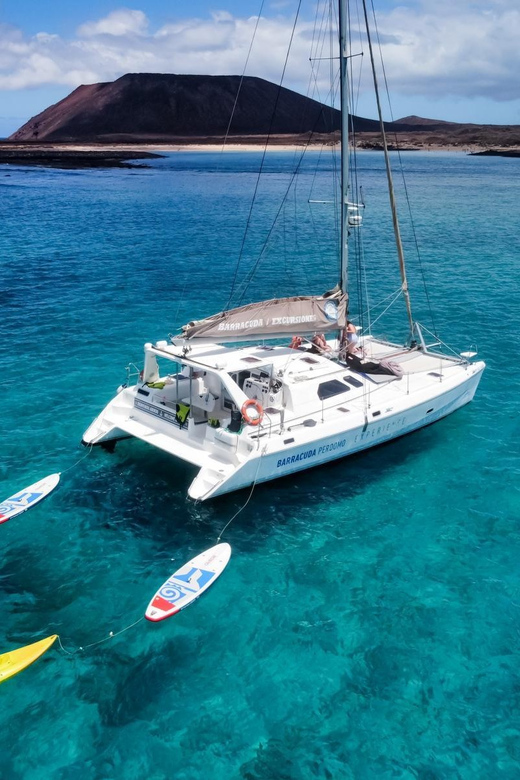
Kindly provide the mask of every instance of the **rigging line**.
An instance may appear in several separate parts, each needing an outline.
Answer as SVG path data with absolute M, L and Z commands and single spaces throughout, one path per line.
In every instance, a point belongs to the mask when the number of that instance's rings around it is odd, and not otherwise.
M 323 143 L 320 148 L 317 161 L 314 170 L 309 191 L 309 200 L 312 200 L 313 193 L 317 174 L 321 160 L 324 147 Z
M 399 290 L 392 301 L 389 304 L 381 313 L 376 319 L 372 321 L 372 325 L 375 325 L 384 315 L 394 304 L 403 293 L 403 289 L 399 289 Z
M 250 205 L 248 216 L 239 254 L 232 282 L 231 289 L 227 304 L 225 308 L 229 308 L 233 295 L 236 283 L 239 268 L 243 255 L 247 236 L 252 216 L 253 208 L 255 203 L 260 181 L 260 177 L 263 169 L 270 137 L 279 100 L 294 36 L 300 12 L 302 0 L 299 0 L 294 22 L 292 29 L 288 48 L 277 92 L 274 106 L 272 111 L 267 135 L 263 151 L 260 167 L 257 178 L 252 199 Z
M 335 148 L 336 144 L 331 144 L 332 181 L 334 208 L 333 212 L 335 244 L 337 248 L 338 267 L 337 267 L 338 279 L 341 279 L 342 272 L 341 265 L 341 226 L 342 222 L 340 205 L 342 196 L 341 189 L 341 163 Z M 341 61 L 339 57 L 335 72 L 332 60 L 330 64 L 331 106 L 339 104 L 341 108 Z M 339 30 L 339 20 L 337 14 L 338 9 L 335 2 L 333 3 L 329 0 L 330 51 L 331 57 L 335 53 L 337 44 L 336 37 L 332 30 Z M 341 129 L 339 129 L 338 141 L 341 141 Z
M 453 353 L 453 355 L 460 359 L 461 355 L 452 347 L 443 341 L 437 334 L 432 332 L 422 324 L 421 327 L 426 333 L 435 338 L 440 344 L 440 345 L 444 347 L 449 351 Z M 442 355 L 440 355 L 441 361 L 442 359 Z
M 310 88 L 310 83 L 313 82 L 313 95 L 316 95 L 317 100 L 324 105 L 324 101 L 321 97 L 321 93 L 318 79 L 321 66 L 315 67 L 314 63 L 311 59 L 311 72 L 309 78 L 309 90 Z M 323 53 L 326 43 L 326 38 L 324 34 L 321 41 L 321 47 L 320 52 Z M 330 106 L 331 112 L 331 128 L 333 124 L 333 117 L 332 106 Z M 330 87 L 327 97 L 331 95 L 331 90 Z M 323 29 L 324 23 L 322 19 L 322 27 Z M 333 84 L 331 80 L 329 84 Z
M 249 272 L 245 279 L 242 291 L 239 298 L 238 303 L 240 305 L 247 290 L 250 285 L 263 256 L 267 248 L 268 243 L 274 231 L 277 222 L 287 199 L 294 180 L 298 173 L 304 156 L 310 143 L 310 137 L 301 154 L 297 165 L 291 177 L 280 205 L 277 211 L 262 248 L 252 268 Z
M 311 55 L 309 58 L 311 65 L 311 71 L 309 75 L 306 93 L 307 97 L 311 97 L 311 86 L 313 78 L 314 66 L 314 58 L 312 56 L 312 42 L 311 45 Z M 316 55 L 318 52 L 318 47 L 320 44 L 320 40 L 323 29 L 323 16 L 322 18 L 316 42 Z M 304 127 L 304 120 L 307 109 L 310 108 L 306 102 L 302 108 L 301 119 L 301 127 Z M 319 8 L 319 2 L 316 8 L 316 13 L 313 30 L 313 41 L 317 26 L 317 15 Z M 317 94 L 319 99 L 319 90 L 317 86 L 317 80 L 315 80 L 315 89 L 313 90 L 313 94 Z M 325 39 L 324 36 L 321 45 L 321 49 L 319 53 L 322 54 Z M 318 60 L 322 58 L 319 56 Z
M 295 178 L 298 174 L 303 160 L 310 144 L 314 131 L 314 127 L 302 150 L 296 167 L 292 174 L 285 192 L 272 224 L 269 230 L 260 253 L 245 279 L 241 293 L 238 302 L 239 306 L 248 288 L 251 283 L 255 273 L 267 248 L 268 243 L 273 233 L 278 220 Z M 315 126 L 321 117 L 323 110 L 322 108 L 316 119 Z
M 438 338 L 436 325 L 427 285 L 426 278 L 417 236 L 405 174 L 401 154 L 397 133 L 398 132 L 394 131 L 394 137 L 401 173 L 407 206 L 410 218 L 413 238 L 426 299 L 435 337 Z M 395 121 L 391 102 L 389 89 L 384 61 L 373 1 L 371 0 L 372 13 L 374 21 L 374 28 L 376 33 L 383 76 L 391 120 L 393 122 Z
M 362 239 L 361 232 L 359 229 L 354 231 L 355 256 L 356 260 L 355 264 L 356 272 L 358 307 L 360 314 L 360 325 L 364 328 L 363 311 L 363 274 L 362 251 Z M 353 114 L 349 117 L 350 131 L 350 136 L 352 140 L 352 151 L 349 150 L 351 162 L 350 166 L 352 184 L 354 193 L 353 201 L 359 202 L 360 198 L 360 193 L 358 169 L 356 149 L 357 149 L 357 142 L 356 129 Z M 347 64 L 349 71 L 349 103 L 352 107 L 355 101 L 354 90 L 354 62 L 352 57 L 349 57 Z M 349 6 L 348 11 L 348 35 L 349 53 L 353 52 L 351 14 Z
M 330 99 L 330 121 L 331 133 L 334 125 L 334 106 L 337 89 L 336 82 L 338 81 L 339 71 L 334 78 L 332 59 L 337 59 L 333 57 L 326 58 L 310 57 L 311 67 L 310 81 L 314 80 L 314 86 L 313 93 L 323 105 L 325 101 L 321 97 L 318 79 L 319 73 L 319 66 L 316 68 L 314 64 L 314 60 L 331 59 L 329 80 L 330 86 L 326 100 Z M 321 18 L 320 31 L 320 36 L 317 41 L 315 55 L 318 55 L 318 47 L 321 41 L 320 55 L 324 54 L 324 50 L 327 39 L 326 34 L 327 28 L 329 33 L 329 47 L 333 47 L 333 33 L 332 14 L 331 9 L 332 5 L 330 1 L 323 3 L 323 10 Z M 334 146 L 331 145 L 333 177 L 333 198 L 336 207 L 337 205 L 337 195 L 336 191 L 337 173 L 337 162 L 334 150 Z M 335 212 L 335 235 L 339 235 L 339 225 L 336 209 Z M 327 11 L 329 21 L 328 28 L 325 20 Z M 330 54 L 333 55 L 333 48 L 330 48 Z M 323 142 L 322 150 L 326 144 Z M 310 85 L 308 88 L 308 95 L 310 90 Z
M 319 66 L 315 67 L 314 63 L 316 58 L 311 56 L 309 59 L 311 67 L 311 71 L 309 77 L 309 84 L 307 90 L 308 95 L 310 91 L 310 84 L 314 79 L 314 85 L 313 94 L 316 94 L 318 100 L 321 102 L 320 93 L 318 82 Z M 320 28 L 316 44 L 316 53 L 318 53 L 318 46 L 320 46 L 319 54 L 323 54 L 323 52 L 326 40 L 325 35 L 322 35 L 325 25 L 324 18 L 325 20 L 326 4 L 324 4 L 324 8 L 320 24 Z
M 383 299 L 379 301 L 370 308 L 375 309 L 383 305 L 391 298 L 395 295 L 396 295 L 400 292 L 400 288 L 396 291 L 394 291 L 387 296 Z M 362 314 L 368 314 L 368 309 Z
M 378 81 L 367 8 L 367 0 L 362 0 L 363 11 L 365 22 L 365 29 L 370 57 L 371 68 L 381 135 L 383 147 L 388 190 L 394 235 L 400 271 L 403 292 L 409 323 L 409 339 L 413 340 L 414 328 L 414 323 L 407 278 L 405 260 L 397 209 L 386 131 L 384 122 L 378 85 Z
M 326 23 L 326 14 L 329 3 L 324 2 L 318 31 L 318 18 L 321 8 L 321 2 L 316 3 L 316 10 L 313 31 L 313 39 L 311 45 L 311 50 L 309 60 L 311 65 L 309 79 L 306 92 L 307 96 L 316 99 L 323 104 L 324 102 L 321 97 L 318 79 L 320 66 L 315 67 L 314 62 L 316 60 L 331 59 L 322 57 L 327 39 L 326 34 L 327 27 L 332 27 Z M 309 198 L 311 199 L 313 190 L 323 151 L 324 143 L 322 143 L 320 149 L 318 159 L 314 171 Z M 319 244 L 321 244 L 320 236 L 316 227 L 316 222 L 314 218 L 313 209 L 309 207 L 309 214 L 312 226 L 313 232 Z M 333 93 L 330 108 L 330 128 L 333 129 Z M 302 266 L 305 276 L 306 281 L 309 285 L 309 278 L 305 267 Z M 322 111 L 323 119 L 327 121 L 326 111 Z M 296 150 L 294 156 L 294 162 L 297 158 L 297 151 Z M 329 89 L 329 95 L 334 91 Z M 296 199 L 296 184 L 294 188 Z M 285 208 L 283 214 L 285 219 Z M 332 78 L 330 83 L 333 84 Z
M 362 243 L 361 247 L 361 251 L 363 256 L 363 280 L 365 292 L 365 298 L 367 309 L 367 326 L 363 333 L 369 332 L 367 333 L 372 334 L 372 308 L 370 304 L 370 299 L 368 283 L 368 278 L 365 259 L 364 248 Z
M 311 96 L 311 84 L 313 81 L 313 87 L 312 94 L 323 106 L 324 102 L 321 97 L 318 78 L 319 74 L 319 65 L 316 69 L 314 62 L 315 58 L 310 57 L 309 60 L 311 64 L 311 71 L 309 77 L 309 83 L 307 89 L 307 95 Z M 324 3 L 324 8 L 321 21 L 319 36 L 316 46 L 320 45 L 320 54 L 323 54 L 326 42 L 327 42 L 326 35 L 327 26 L 325 20 L 325 15 L 328 3 Z M 334 124 L 333 117 L 333 104 L 334 100 L 333 87 L 333 79 L 331 78 L 329 82 L 331 86 L 325 100 L 331 97 L 330 114 L 330 124 L 331 132 Z M 326 113 L 322 111 L 325 120 L 326 122 Z M 318 59 L 330 59 L 321 57 Z M 316 53 L 318 50 L 316 47 Z
M 337 98 L 339 82 L 339 71 L 334 75 L 333 73 L 330 79 L 330 86 L 328 91 L 324 98 L 321 98 L 319 86 L 317 80 L 318 76 L 318 72 L 313 73 L 315 84 L 315 93 L 322 106 L 321 114 L 325 114 L 328 109 L 331 113 L 330 126 L 333 127 L 333 118 L 334 104 Z M 335 142 L 333 140 L 332 144 L 322 143 L 320 149 L 320 157 L 323 150 L 328 146 L 332 153 L 332 170 L 337 172 L 337 160 L 334 151 Z M 311 132 L 311 135 L 314 134 L 316 125 Z M 313 184 L 317 170 L 316 166 L 313 181 Z
M 352 140 L 352 151 L 346 150 L 350 157 L 350 170 L 354 194 L 353 201 L 358 203 L 359 197 L 359 186 L 356 149 L 357 145 L 356 130 L 352 112 L 349 118 L 350 131 L 349 135 Z M 356 261 L 358 308 L 360 312 L 363 310 L 361 281 L 360 235 L 359 231 L 355 231 Z M 354 102 L 353 97 L 353 61 L 350 57 L 347 61 L 347 67 L 349 71 L 349 78 L 348 82 L 349 92 L 349 105 L 353 106 Z M 349 54 L 353 50 L 352 41 L 352 29 L 350 21 L 350 8 L 349 6 L 347 23 L 348 35 Z
M 255 26 L 253 32 L 241 77 L 239 83 L 230 118 L 227 127 L 221 151 L 222 154 L 226 145 L 232 123 L 235 113 L 243 82 L 249 61 L 253 45 L 255 40 L 258 27 L 265 1 L 266 0 L 262 0 L 258 14 L 256 18 Z
M 354 113 L 356 113 L 358 109 L 359 104 L 359 100 L 361 92 L 361 82 L 363 63 L 363 57 L 364 57 L 362 41 L 360 32 L 362 28 L 360 14 L 359 4 L 357 1 L 355 5 L 356 10 L 357 20 L 357 25 L 359 36 L 359 44 L 360 52 L 361 62 L 359 70 L 359 76 L 357 90 L 357 96 L 355 100 L 355 106 Z M 351 23 L 351 29 L 352 27 L 352 21 Z M 349 15 L 352 17 L 352 14 Z
M 337 67 L 334 62 L 333 57 L 336 52 L 336 35 L 334 31 L 339 28 L 339 22 L 336 15 L 336 3 L 329 0 L 329 53 L 331 58 L 329 66 L 329 74 L 331 98 L 331 131 L 334 127 L 332 110 L 334 105 L 338 102 L 338 94 L 341 90 L 341 66 L 340 54 L 338 50 Z M 334 205 L 333 209 L 334 231 L 335 244 L 337 248 L 337 276 L 339 281 L 342 277 L 342 265 L 341 226 L 342 222 L 340 202 L 342 197 L 341 188 L 341 173 L 338 169 L 338 160 L 333 145 L 331 149 L 332 159 L 332 186 Z M 341 97 L 339 97 L 339 104 L 341 107 Z
M 317 33 L 318 27 L 318 16 L 320 9 L 320 2 L 316 3 L 312 37 L 310 49 L 310 56 L 309 58 L 311 62 L 315 59 L 317 54 L 319 45 L 321 32 L 323 28 L 323 22 L 324 12 L 323 10 L 319 34 Z M 325 3 L 324 8 L 327 7 Z M 316 49 L 313 48 L 316 46 Z

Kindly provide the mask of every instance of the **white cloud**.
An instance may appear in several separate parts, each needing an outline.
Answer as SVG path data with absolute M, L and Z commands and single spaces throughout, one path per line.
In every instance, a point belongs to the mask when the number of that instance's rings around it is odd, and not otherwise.
M 448 95 L 470 97 L 486 97 L 496 100 L 512 100 L 520 97 L 520 85 L 517 76 L 520 65 L 520 51 L 518 44 L 520 33 L 520 12 L 500 0 L 487 0 L 485 5 L 458 3 L 423 3 L 421 10 L 398 8 L 379 19 L 379 26 L 389 40 L 383 47 L 385 65 L 390 75 L 391 87 L 404 94 L 427 94 L 437 97 Z
M 71 40 L 43 31 L 32 37 L 23 36 L 22 31 L 0 25 L 0 89 L 17 90 L 49 84 L 73 88 L 82 83 L 112 80 L 128 72 L 148 72 L 242 74 L 257 18 L 237 17 L 226 11 L 220 11 L 205 19 L 182 19 L 153 30 L 143 11 L 120 8 L 102 19 L 86 22 L 78 28 L 76 38 Z M 504 0 L 413 0 L 406 6 L 400 6 L 379 15 L 378 22 L 388 80 L 393 94 L 429 96 L 482 97 L 503 101 L 520 99 L 520 83 L 517 76 L 520 69 L 520 12 Z M 278 81 L 281 74 L 293 23 L 277 10 L 275 16 L 261 18 L 247 73 Z M 284 84 L 305 92 L 309 81 L 309 54 L 314 22 L 301 19 L 293 43 L 293 49 Z M 326 98 L 327 86 L 319 80 L 319 98 Z M 364 56 L 363 75 L 368 75 L 368 59 Z M 275 2 L 270 7 L 282 8 L 284 4 Z M 328 63 L 322 63 L 323 74 L 328 70 Z
M 89 21 L 79 27 L 77 32 L 80 37 L 92 37 L 100 35 L 120 36 L 135 35 L 142 35 L 146 34 L 148 23 L 147 16 L 141 11 L 122 8 L 114 11 L 107 16 L 97 21 Z

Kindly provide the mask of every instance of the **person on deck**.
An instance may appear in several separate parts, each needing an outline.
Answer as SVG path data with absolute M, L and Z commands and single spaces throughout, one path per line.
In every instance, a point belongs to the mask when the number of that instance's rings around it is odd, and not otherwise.
M 356 326 L 351 322 L 347 320 L 346 330 L 345 328 L 347 347 L 347 351 L 352 354 L 357 351 L 357 346 L 359 339 L 357 332 Z
M 316 333 L 312 340 L 312 346 L 311 351 L 316 353 L 321 354 L 327 353 L 332 351 L 331 347 L 327 344 L 325 337 L 323 333 Z
M 341 334 L 340 347 L 340 355 L 353 354 L 359 350 L 357 346 L 359 339 L 356 327 L 352 322 L 348 321 Z

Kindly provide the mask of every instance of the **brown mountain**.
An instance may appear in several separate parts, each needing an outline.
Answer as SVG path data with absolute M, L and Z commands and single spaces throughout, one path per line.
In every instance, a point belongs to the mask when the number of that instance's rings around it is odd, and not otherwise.
M 492 147 L 504 149 L 520 146 L 520 125 L 504 125 L 446 122 L 441 120 L 429 119 L 416 116 L 409 116 L 398 120 L 394 126 L 399 132 L 399 142 L 423 147 L 432 146 L 449 146 L 463 148 L 477 147 L 482 148 L 488 148 Z
M 158 74 L 128 74 L 113 82 L 101 83 L 79 87 L 67 97 L 30 120 L 10 137 L 10 141 L 65 142 L 152 142 L 226 135 L 241 77 Z M 339 111 L 260 78 L 244 77 L 229 131 L 232 136 L 272 134 L 329 133 L 339 128 Z M 361 131 L 377 131 L 377 122 L 355 118 L 356 128 Z
M 161 74 L 128 74 L 112 82 L 80 86 L 67 97 L 30 120 L 8 139 L 13 142 L 34 144 L 59 143 L 187 143 L 221 140 L 228 130 L 230 137 L 238 143 L 263 142 L 268 133 L 274 142 L 308 141 L 337 141 L 340 116 L 337 110 L 260 78 L 245 77 L 240 88 L 240 77 Z M 509 149 L 520 146 L 520 126 L 483 125 L 448 122 L 411 115 L 386 125 L 390 146 L 405 149 L 451 147 L 465 149 Z M 368 148 L 381 148 L 381 141 L 378 121 L 352 116 L 358 146 Z
M 435 126 L 444 126 L 456 124 L 456 123 L 439 120 L 420 117 L 416 115 L 412 115 L 396 120 L 396 124 L 406 125 L 410 127 L 425 127 L 431 128 Z

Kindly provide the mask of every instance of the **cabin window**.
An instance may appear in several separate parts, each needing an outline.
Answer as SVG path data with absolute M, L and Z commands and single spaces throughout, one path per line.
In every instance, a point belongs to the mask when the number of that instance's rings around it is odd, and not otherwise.
M 349 391 L 350 388 L 337 380 L 332 380 L 325 382 L 321 383 L 318 387 L 318 396 L 320 400 L 324 400 L 329 398 Z
M 344 376 L 344 381 L 357 388 L 363 387 L 363 383 L 359 380 L 353 377 L 348 376 Z

